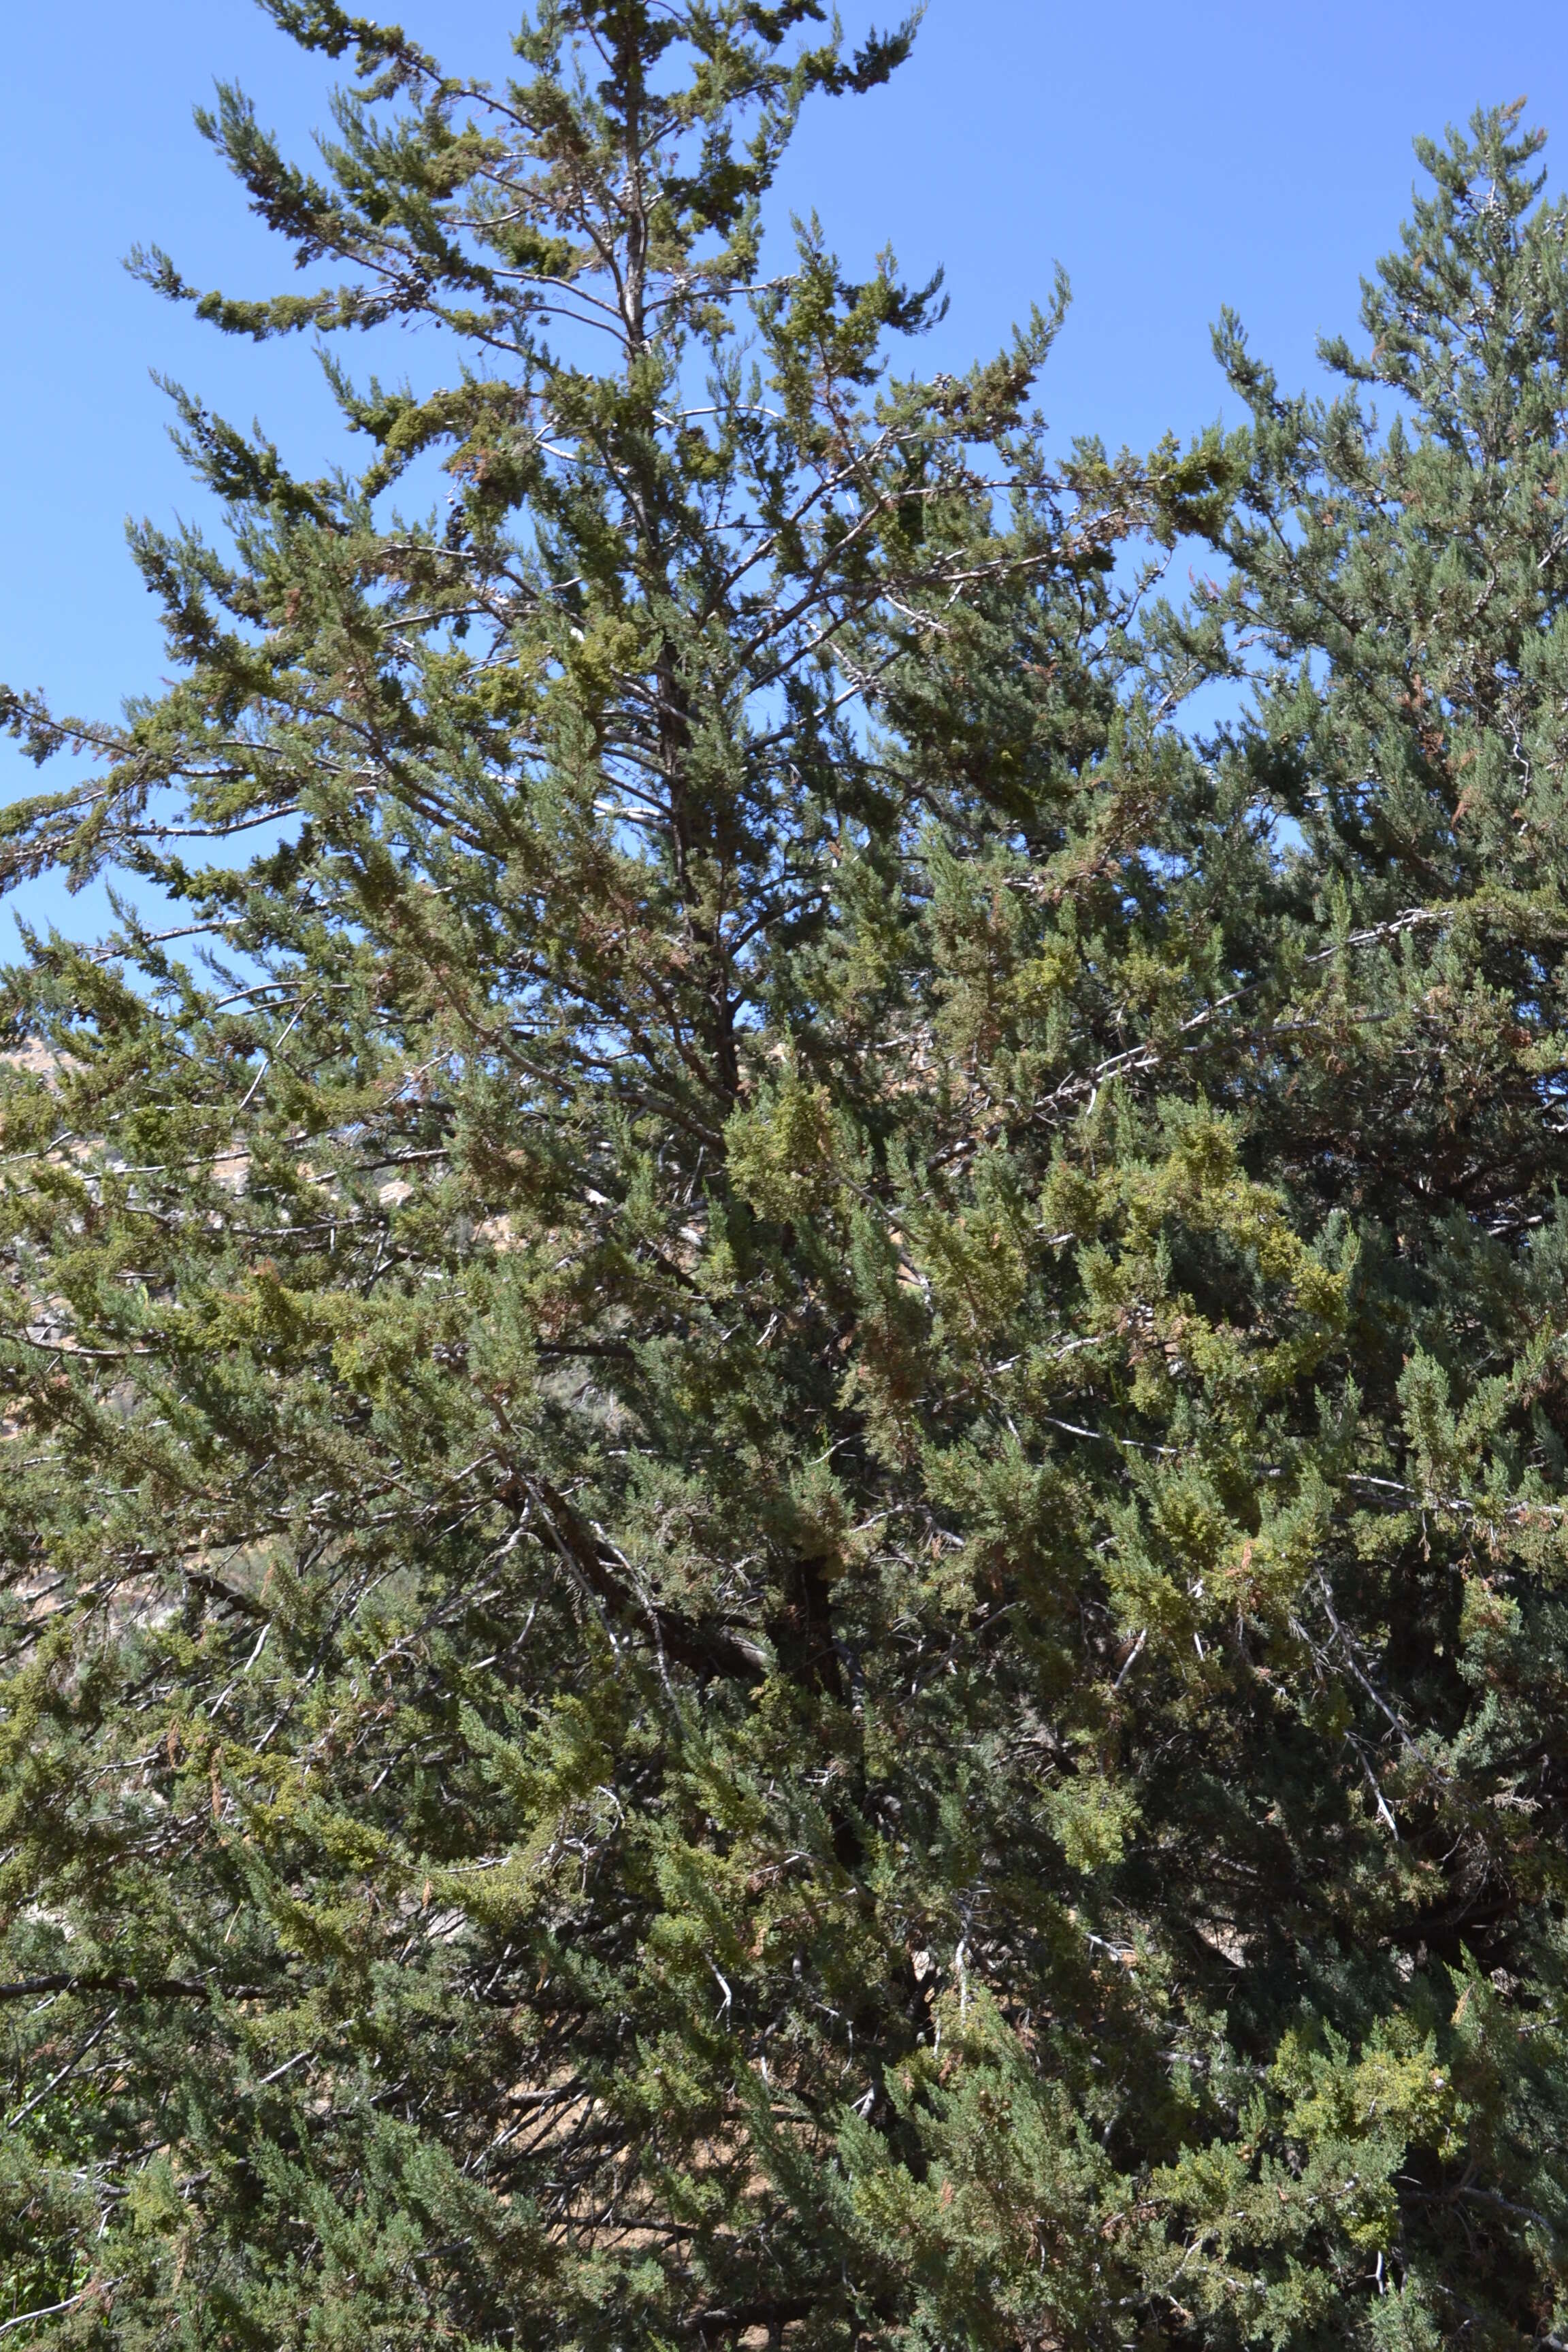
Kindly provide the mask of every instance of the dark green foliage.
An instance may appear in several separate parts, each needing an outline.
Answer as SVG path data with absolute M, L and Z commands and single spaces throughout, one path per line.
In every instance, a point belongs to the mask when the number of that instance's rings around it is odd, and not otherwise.
M 845 279 L 814 225 L 787 278 L 758 284 L 759 206 L 800 104 L 885 79 L 908 28 L 847 58 L 813 5 L 544 5 L 518 42 L 523 79 L 492 95 L 335 6 L 269 0 L 284 31 L 357 69 L 319 182 L 286 163 L 232 92 L 205 127 L 321 289 L 276 302 L 193 297 L 221 329 L 253 335 L 409 320 L 448 331 L 449 373 L 433 393 L 332 377 L 367 468 L 315 481 L 178 394 L 192 463 L 231 509 L 228 541 L 138 535 L 179 677 L 113 731 L 5 704 L 35 751 L 92 742 L 96 779 L 5 814 L 5 874 L 121 872 L 173 897 L 163 938 L 128 913 L 106 950 L 38 939 L 5 982 L 0 1768 L 1 2270 L 21 2343 L 259 2352 L 772 2345 L 802 2352 L 1556 2345 L 1568 2328 L 1564 1504 L 1568 614 L 1568 213 L 1542 205 L 1512 115 L 1424 155 L 1437 190 L 1373 289 L 1337 404 L 1289 404 L 1229 326 L 1220 352 L 1253 420 L 1233 441 L 1052 460 L 1029 405 L 1056 314 L 962 381 L 889 373 L 939 291 Z M 1152 564 L 1184 533 L 1209 540 L 1218 583 L 1184 613 L 1148 604 Z M 1191 689 L 1228 675 L 1254 690 L 1212 741 L 1182 730 Z M 392 511 L 399 478 L 437 461 L 448 484 L 433 521 Z

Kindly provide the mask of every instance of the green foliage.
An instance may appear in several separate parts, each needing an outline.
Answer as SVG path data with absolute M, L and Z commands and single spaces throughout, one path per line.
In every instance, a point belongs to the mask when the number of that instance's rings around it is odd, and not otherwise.
M 221 330 L 253 336 L 408 320 L 451 338 L 437 390 L 330 376 L 367 466 L 318 481 L 176 393 L 191 463 L 229 509 L 224 542 L 142 530 L 134 551 L 166 614 L 174 684 L 105 730 L 10 694 L 3 714 L 37 755 L 86 743 L 94 777 L 5 813 L 4 877 L 110 870 L 174 901 L 162 937 L 127 907 L 102 949 L 37 938 L 5 980 L 0 1111 L 0 2015 L 6 2032 L 0 2274 L 16 2340 L 132 2352 L 750 2345 L 819 2352 L 1556 2345 L 1568 2326 L 1565 1451 L 1568 417 L 1566 230 L 1510 113 L 1422 153 L 1436 187 L 1372 291 L 1336 402 L 1289 402 L 1227 322 L 1218 347 L 1252 423 L 1232 439 L 1053 458 L 1029 403 L 1065 297 L 962 382 L 891 371 L 940 293 L 843 276 L 813 223 L 786 277 L 759 283 L 760 208 L 801 105 L 884 80 L 911 29 L 846 55 L 816 5 L 541 5 L 500 92 L 447 77 L 396 30 L 270 0 L 286 34 L 354 68 L 318 179 L 289 163 L 233 91 L 203 125 L 319 288 L 279 301 L 189 296 Z M 1151 593 L 1180 536 L 1206 538 L 1222 576 L 1180 613 Z M 1216 677 L 1246 685 L 1212 738 L 1185 724 L 1187 697 Z M 433 519 L 390 505 L 416 464 L 448 484 Z

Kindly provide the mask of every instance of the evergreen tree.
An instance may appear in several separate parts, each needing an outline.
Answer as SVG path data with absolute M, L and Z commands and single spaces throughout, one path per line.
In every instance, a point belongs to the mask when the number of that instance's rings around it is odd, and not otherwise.
M 1561 789 L 1567 212 L 1546 205 L 1511 117 L 1425 154 L 1437 188 L 1365 303 L 1373 350 L 1337 404 L 1289 403 L 1226 329 L 1247 434 L 1112 461 L 1092 444 L 1053 462 L 1030 404 L 1058 307 L 962 381 L 893 375 L 887 348 L 933 316 L 939 289 L 846 280 L 814 223 L 784 278 L 761 278 L 760 206 L 801 105 L 884 80 L 911 36 L 811 44 L 816 6 L 550 0 L 523 29 L 517 83 L 486 91 L 324 0 L 267 0 L 286 33 L 356 68 L 318 180 L 288 163 L 234 91 L 205 124 L 262 215 L 337 286 L 270 302 L 193 295 L 159 253 L 145 274 L 232 333 L 421 322 L 455 351 L 436 393 L 331 378 L 366 468 L 315 480 L 177 393 L 189 456 L 230 511 L 226 541 L 137 534 L 179 676 L 111 731 L 6 702 L 33 750 L 91 749 L 95 779 L 7 813 L 5 874 L 119 872 L 176 903 L 162 937 L 125 901 L 103 950 L 36 938 L 5 987 L 15 1056 L 4 1087 L 0 1975 L 9 2055 L 0 2255 L 22 2341 L 122 2347 L 878 2347 L 1548 2345 L 1564 2332 L 1563 1602 Z M 1212 538 L 1221 584 L 1142 624 L 1150 549 Z M 1182 733 L 1184 697 L 1216 674 L 1254 679 L 1247 714 L 1209 742 Z M 436 462 L 450 486 L 434 520 L 391 510 Z

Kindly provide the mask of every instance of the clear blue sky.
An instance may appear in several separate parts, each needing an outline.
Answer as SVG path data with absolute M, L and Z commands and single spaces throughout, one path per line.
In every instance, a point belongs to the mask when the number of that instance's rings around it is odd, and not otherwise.
M 1531 117 L 1560 133 L 1552 176 L 1568 180 L 1568 29 L 1559 0 L 1508 0 L 1487 11 L 1452 0 L 1107 0 L 1067 8 L 1025 0 L 932 0 L 913 60 L 885 90 L 813 112 L 788 164 L 777 213 L 815 205 L 850 269 L 890 239 L 911 276 L 945 263 L 953 304 L 928 361 L 952 369 L 996 342 L 1065 263 L 1076 302 L 1045 386 L 1044 408 L 1060 430 L 1145 446 L 1168 427 L 1189 433 L 1222 408 L 1207 331 L 1222 303 L 1235 305 L 1288 386 L 1312 381 L 1317 334 L 1353 327 L 1359 278 L 1394 240 L 1414 181 L 1411 136 L 1468 117 L 1475 105 L 1529 94 Z M 163 305 L 123 274 L 120 257 L 139 238 L 165 245 L 190 280 L 238 292 L 273 291 L 287 267 L 189 121 L 218 77 L 247 86 L 265 120 L 303 146 L 324 113 L 331 67 L 300 56 L 247 0 L 81 0 L 74 7 L 18 8 L 8 34 L 0 171 L 5 333 L 0 373 L 0 677 L 79 712 L 112 712 L 124 694 L 155 684 L 163 663 L 156 622 L 122 546 L 124 517 L 200 512 L 164 434 L 164 405 L 148 373 L 167 372 L 242 422 L 257 415 L 292 461 L 312 470 L 339 446 L 309 346 L 233 343 Z M 506 70 L 509 0 L 407 0 L 399 19 L 446 60 L 484 72 Z M 0 795 L 36 787 L 33 772 L 0 746 Z M 66 904 L 50 885 L 36 886 L 29 912 L 47 917 Z M 861 0 L 845 0 L 850 32 L 864 26 Z

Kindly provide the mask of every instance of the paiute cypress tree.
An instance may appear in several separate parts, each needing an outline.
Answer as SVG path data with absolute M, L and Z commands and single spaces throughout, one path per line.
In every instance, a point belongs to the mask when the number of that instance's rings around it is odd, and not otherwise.
M 413 320 L 447 335 L 443 386 L 387 389 L 328 362 L 365 470 L 316 480 L 178 394 L 185 446 L 230 515 L 224 541 L 138 533 L 177 681 L 108 730 L 6 702 L 35 752 L 85 743 L 94 779 L 6 814 L 5 873 L 118 873 L 174 901 L 156 937 L 132 890 L 104 948 L 36 938 L 6 982 L 0 1885 L 7 2074 L 0 2263 L 21 2340 L 110 2347 L 931 2347 L 1550 2344 L 1563 2329 L 1562 1766 L 1559 791 L 1563 234 L 1509 118 L 1428 156 L 1438 189 L 1366 305 L 1373 352 L 1338 405 L 1289 404 L 1226 330 L 1248 432 L 1111 462 L 1095 444 L 1054 458 L 1030 404 L 1060 305 L 963 380 L 890 372 L 939 293 L 844 278 L 814 223 L 784 277 L 762 277 L 759 209 L 801 104 L 886 79 L 911 36 L 810 46 L 816 6 L 547 5 L 523 28 L 517 83 L 485 92 L 333 6 L 268 0 L 285 32 L 356 69 L 317 179 L 289 164 L 232 91 L 205 127 L 323 290 L 255 303 L 190 292 L 159 253 L 146 275 L 242 336 Z M 1140 621 L 1153 557 L 1185 532 L 1214 541 L 1215 589 Z M 1208 741 L 1181 731 L 1186 695 L 1216 673 L 1254 678 L 1247 712 Z M 1367 375 L 1395 396 L 1385 433 L 1359 405 Z

